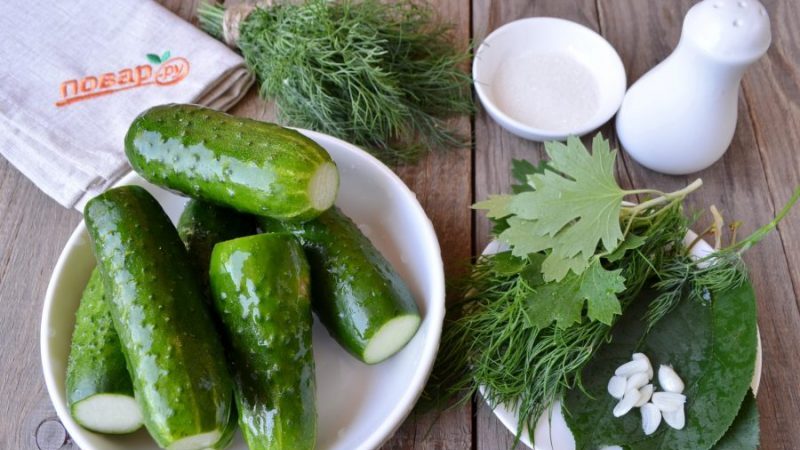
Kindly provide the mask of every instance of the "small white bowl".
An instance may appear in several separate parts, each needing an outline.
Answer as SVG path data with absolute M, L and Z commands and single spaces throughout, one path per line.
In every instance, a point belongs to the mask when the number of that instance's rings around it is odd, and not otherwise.
M 352 218 L 409 285 L 423 316 L 419 331 L 407 346 L 383 363 L 371 366 L 361 363 L 344 351 L 315 319 L 313 338 L 317 386 L 318 436 L 316 448 L 320 450 L 370 450 L 378 447 L 393 434 L 413 408 L 426 382 L 437 352 L 444 315 L 444 274 L 439 245 L 432 225 L 414 195 L 392 171 L 369 154 L 346 142 L 320 133 L 299 130 L 327 149 L 338 165 L 342 182 L 336 203 Z M 92 433 L 79 426 L 70 416 L 65 397 L 65 374 L 76 310 L 84 287 L 95 264 L 86 227 L 82 221 L 75 230 L 62 252 L 50 280 L 43 308 L 40 342 L 43 371 L 48 392 L 59 417 L 76 444 L 85 450 L 159 450 L 157 446 L 144 429 L 127 436 L 111 436 Z M 141 185 L 151 192 L 174 221 L 182 211 L 187 199 L 148 183 L 132 172 L 118 183 Z M 247 450 L 244 443 L 238 435 L 229 450 Z
M 612 117 L 620 107 L 626 90 L 626 74 L 621 59 L 613 47 L 601 36 L 589 28 L 571 21 L 555 18 L 537 17 L 510 22 L 491 33 L 478 48 L 473 63 L 473 77 L 477 94 L 489 115 L 508 131 L 520 137 L 534 141 L 563 140 L 572 135 L 579 136 L 584 135 L 598 128 Z M 579 123 L 563 129 L 545 129 L 534 127 L 514 118 L 498 101 L 495 91 L 504 87 L 497 82 L 498 71 L 509 61 L 529 55 L 545 56 L 562 55 L 583 66 L 596 83 L 597 104 L 594 112 Z

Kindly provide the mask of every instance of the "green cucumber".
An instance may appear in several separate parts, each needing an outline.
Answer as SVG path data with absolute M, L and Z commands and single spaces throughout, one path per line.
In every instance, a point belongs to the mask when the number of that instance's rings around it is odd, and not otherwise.
M 397 272 L 350 219 L 337 208 L 333 207 L 314 220 L 301 224 L 261 219 L 262 228 L 266 231 L 287 231 L 298 237 L 305 248 L 312 272 L 312 301 L 314 310 L 331 335 L 347 350 L 356 357 L 367 364 L 379 363 L 401 350 L 414 336 L 420 324 L 420 314 L 409 289 Z
M 76 323 L 72 338 L 70 353 L 67 367 L 66 386 L 67 401 L 73 418 L 83 427 L 92 431 L 109 434 L 122 434 L 134 432 L 141 427 L 143 419 L 141 410 L 134 396 L 133 386 L 126 365 L 119 338 L 114 328 L 110 311 L 104 297 L 103 281 L 98 270 L 94 270 L 84 291 L 76 315 Z
M 124 186 L 107 191 L 89 201 L 85 207 L 84 216 L 104 283 L 106 297 L 133 382 L 136 398 L 143 410 L 145 426 L 158 445 L 169 450 L 183 450 L 221 448 L 229 443 L 235 429 L 235 416 L 232 381 L 227 371 L 221 344 L 204 303 L 202 292 L 177 231 L 156 200 L 143 188 L 136 186 Z
M 210 267 L 211 290 L 218 315 L 222 320 L 234 376 L 240 427 L 250 450 L 313 449 L 316 439 L 315 379 L 312 346 L 312 318 L 309 287 L 310 281 L 309 269 L 302 248 L 291 234 L 262 234 L 219 243 L 213 250 Z
M 222 207 L 198 199 L 189 199 L 178 221 L 177 228 L 178 233 L 184 243 L 204 289 L 208 286 L 208 273 L 211 254 L 214 246 L 218 243 L 240 237 L 256 234 L 257 225 L 253 217 L 228 208 Z
M 315 142 L 296 131 L 273 124 L 234 116 L 194 105 L 165 105 L 154 107 L 140 114 L 132 123 L 125 138 L 125 151 L 132 166 L 142 177 L 155 184 L 179 191 L 185 194 L 244 212 L 286 220 L 307 220 L 317 216 L 332 205 L 337 194 L 339 178 L 338 169 L 328 153 Z

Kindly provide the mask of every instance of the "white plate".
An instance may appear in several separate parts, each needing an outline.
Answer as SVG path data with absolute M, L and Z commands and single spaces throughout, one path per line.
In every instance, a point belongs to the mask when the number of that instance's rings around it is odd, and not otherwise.
M 401 352 L 381 364 L 368 366 L 358 361 L 343 350 L 315 319 L 313 339 L 317 378 L 318 437 L 317 448 L 347 450 L 376 448 L 392 435 L 412 409 L 429 375 L 438 347 L 444 313 L 444 274 L 439 245 L 431 223 L 413 194 L 393 172 L 369 154 L 347 143 L 323 134 L 300 130 L 326 148 L 338 165 L 341 175 L 341 185 L 336 203 L 352 218 L 407 282 L 421 310 L 423 321 L 417 334 Z M 146 450 L 158 448 L 144 429 L 125 437 L 111 437 L 89 432 L 77 425 L 69 415 L 65 399 L 65 373 L 75 313 L 83 289 L 95 264 L 84 222 L 76 228 L 61 254 L 47 289 L 41 325 L 41 355 L 47 389 L 58 415 L 75 442 L 84 450 Z M 118 184 L 137 184 L 145 187 L 155 196 L 174 221 L 179 217 L 186 199 L 150 184 L 131 172 Z M 246 450 L 244 443 L 237 437 L 231 450 Z
M 534 445 L 531 440 L 528 429 L 523 430 L 520 441 L 534 450 L 575 450 L 575 441 L 561 412 L 561 404 L 557 401 L 551 409 L 547 410 L 537 422 L 534 432 Z M 516 411 L 506 405 L 499 405 L 493 411 L 495 415 L 512 434 L 516 435 L 518 428 L 518 418 Z M 760 332 L 757 336 L 757 350 L 754 375 L 751 385 L 753 392 L 757 393 L 761 377 L 762 367 L 762 353 Z M 708 255 L 714 249 L 706 242 L 700 239 L 692 248 L 690 254 L 698 258 Z M 493 241 L 484 249 L 483 254 L 488 255 L 504 251 L 509 248 L 499 241 Z M 687 246 L 694 242 L 697 236 L 694 232 L 689 231 L 684 241 Z M 485 391 L 481 387 L 481 394 Z

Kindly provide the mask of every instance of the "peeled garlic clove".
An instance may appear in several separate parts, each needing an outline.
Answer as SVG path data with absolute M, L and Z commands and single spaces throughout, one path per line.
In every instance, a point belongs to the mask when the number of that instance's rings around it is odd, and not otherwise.
M 646 435 L 651 435 L 657 430 L 662 418 L 662 414 L 658 407 L 657 407 L 652 403 L 646 403 L 641 407 L 642 425 L 643 430 Z
M 639 389 L 647 384 L 648 384 L 649 379 L 647 378 L 647 374 L 643 372 L 639 372 L 632 375 L 627 379 L 627 383 L 625 389 L 626 392 L 632 389 Z
M 643 373 L 647 372 L 649 362 L 643 359 L 637 359 L 626 363 L 616 369 L 615 375 L 628 377 L 636 373 Z
M 664 391 L 681 394 L 685 387 L 683 382 L 671 366 L 661 365 L 658 372 L 658 378 L 660 386 Z
M 648 377 L 648 381 L 652 380 L 653 378 L 654 373 L 652 365 L 648 357 L 643 353 L 635 353 L 631 356 L 633 360 L 643 360 L 647 362 L 647 368 L 646 372 Z
M 639 401 L 635 405 L 635 407 L 641 407 L 651 399 L 654 389 L 653 384 L 648 384 L 639 389 L 640 397 Z
M 652 403 L 658 407 L 663 412 L 671 412 L 683 407 L 686 400 L 685 395 L 671 392 L 657 392 L 652 395 Z
M 615 375 L 610 378 L 607 389 L 609 394 L 613 397 L 617 399 L 622 399 L 626 391 L 626 387 L 627 381 L 625 377 Z
M 613 409 L 613 415 L 616 417 L 620 417 L 628 413 L 634 406 L 638 401 L 640 397 L 639 390 L 633 389 L 626 392 L 623 397 Z
M 677 430 L 683 429 L 685 425 L 685 417 L 684 408 L 680 407 L 674 411 L 667 412 L 663 412 L 663 417 L 665 422 L 671 427 Z

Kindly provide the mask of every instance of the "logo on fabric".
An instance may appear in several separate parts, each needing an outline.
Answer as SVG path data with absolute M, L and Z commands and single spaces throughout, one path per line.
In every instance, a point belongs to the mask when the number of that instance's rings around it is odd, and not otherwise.
M 58 108 L 78 102 L 131 89 L 150 85 L 163 86 L 175 85 L 187 77 L 190 71 L 190 65 L 188 60 L 182 57 L 172 57 L 170 51 L 166 51 L 161 55 L 147 53 L 146 58 L 150 63 L 122 69 L 115 72 L 108 72 L 98 75 L 91 75 L 76 79 L 67 80 L 61 83 L 59 100 L 55 104 Z

